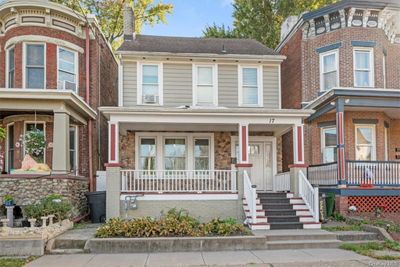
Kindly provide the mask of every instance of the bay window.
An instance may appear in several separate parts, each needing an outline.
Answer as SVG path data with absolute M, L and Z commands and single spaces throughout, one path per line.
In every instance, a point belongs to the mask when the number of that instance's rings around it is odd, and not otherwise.
M 332 88 L 337 87 L 339 82 L 338 67 L 338 50 L 335 50 L 320 54 L 320 71 L 321 75 L 320 79 L 321 87 L 321 91 L 326 91 Z
M 76 92 L 77 88 L 78 81 L 77 76 L 78 71 L 77 70 L 78 63 L 77 62 L 77 53 L 68 50 L 60 47 L 58 49 L 58 81 L 57 88 L 63 90 L 70 90 Z
M 261 81 L 262 77 L 261 72 L 262 74 L 262 67 L 247 67 L 239 66 L 239 106 L 262 106 L 262 85 Z
M 194 105 L 203 106 L 216 106 L 218 101 L 217 84 L 217 69 L 216 65 L 194 65 L 193 72 L 194 72 L 193 83 L 194 83 L 193 102 Z
M 373 49 L 369 48 L 358 48 L 354 50 L 354 87 L 374 87 L 373 53 Z
M 26 44 L 25 47 L 25 88 L 36 89 L 44 89 L 45 87 L 45 44 Z
M 14 88 L 15 74 L 15 48 L 13 47 L 7 50 L 7 88 Z
M 375 129 L 375 125 L 356 125 L 355 128 L 355 134 L 356 132 L 355 141 L 355 154 L 356 160 L 361 160 L 368 161 L 375 160 L 376 158 L 376 150 Z
M 336 127 L 328 127 L 326 128 L 322 128 L 321 131 L 321 146 L 323 163 L 335 162 L 337 159 L 337 140 Z
M 156 139 L 154 138 L 142 138 L 140 139 L 139 152 L 139 169 L 143 170 L 147 170 L 147 171 L 156 169 Z
M 139 64 L 138 75 L 138 89 L 139 87 L 138 102 L 140 104 L 157 104 L 162 105 L 162 64 Z

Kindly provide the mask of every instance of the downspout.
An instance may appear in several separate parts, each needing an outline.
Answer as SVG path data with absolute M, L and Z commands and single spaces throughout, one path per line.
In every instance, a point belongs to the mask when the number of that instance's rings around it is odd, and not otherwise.
M 86 94 L 85 99 L 87 104 L 90 106 L 90 54 L 89 56 L 90 50 L 90 37 L 89 26 L 88 24 L 85 30 L 86 36 L 85 66 L 86 74 Z M 94 191 L 93 170 L 93 144 L 92 129 L 93 123 L 92 119 L 88 119 L 88 138 L 89 170 L 89 191 L 92 192 Z

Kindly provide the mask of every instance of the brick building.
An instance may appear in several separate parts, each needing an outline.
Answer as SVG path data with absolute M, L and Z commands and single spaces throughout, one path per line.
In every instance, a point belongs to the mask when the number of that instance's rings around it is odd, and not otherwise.
M 305 162 L 308 166 L 308 178 L 312 183 L 333 188 L 348 188 L 337 191 L 342 195 L 372 194 L 376 196 L 399 195 L 398 190 L 390 190 L 358 191 L 350 193 L 350 189 L 378 186 L 387 188 L 400 185 L 400 63 L 400 3 L 392 0 L 364 1 L 349 0 L 336 3 L 312 12 L 305 13 L 298 17 L 289 17 L 282 26 L 282 40 L 277 49 L 282 54 L 288 56 L 282 65 L 282 108 L 314 109 L 315 113 L 305 120 Z M 283 169 L 291 164 L 291 132 L 283 136 Z M 372 202 L 368 211 L 374 208 Z
M 0 125 L 6 129 L 7 136 L 0 145 L 0 169 L 3 173 L 0 177 L 0 197 L 2 192 L 14 194 L 17 204 L 25 204 L 19 196 L 21 188 L 4 188 L 5 183 L 11 181 L 21 184 L 28 179 L 38 177 L 38 173 L 21 169 L 21 165 L 26 153 L 23 143 L 24 135 L 33 130 L 45 133 L 46 149 L 34 158 L 37 162 L 47 164 L 51 170 L 44 179 L 53 179 L 54 183 L 61 181 L 68 183 L 72 181 L 83 181 L 83 190 L 94 189 L 94 178 L 96 171 L 102 167 L 107 158 L 107 147 L 101 144 L 107 143 L 107 121 L 97 112 L 97 107 L 116 105 L 118 101 L 117 83 L 118 75 L 118 64 L 109 45 L 102 34 L 94 16 L 85 17 L 64 6 L 47 1 L 26 1 L 15 0 L 2 2 L 0 8 Z M 50 189 L 44 193 L 60 193 Z M 32 200 L 44 196 L 34 196 Z

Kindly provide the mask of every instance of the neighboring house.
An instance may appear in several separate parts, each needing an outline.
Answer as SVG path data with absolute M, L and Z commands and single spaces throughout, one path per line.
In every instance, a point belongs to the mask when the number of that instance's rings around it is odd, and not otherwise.
M 119 107 L 101 107 L 100 111 L 109 119 L 109 160 L 107 176 L 107 217 L 157 216 L 171 208 L 183 208 L 204 220 L 217 217 L 227 217 L 242 218 L 242 204 L 243 190 L 247 202 L 251 201 L 246 194 L 253 190 L 252 184 L 259 192 L 285 190 L 290 190 L 290 180 L 282 190 L 274 180 L 281 171 L 282 146 L 281 135 L 294 129 L 296 133 L 294 163 L 303 163 L 302 119 L 310 115 L 312 111 L 283 109 L 280 104 L 281 92 L 280 66 L 285 57 L 254 40 L 238 39 L 170 37 L 135 35 L 132 29 L 132 10 L 125 8 L 125 41 L 116 52 L 121 61 L 120 74 Z M 245 168 L 249 172 L 236 172 Z M 134 204 L 136 195 L 139 199 Z M 259 211 L 264 219 L 263 211 Z
M 386 205 L 388 211 L 399 211 L 400 190 L 387 190 L 400 186 L 400 27 L 400 3 L 394 0 L 360 1 L 349 0 L 330 5 L 315 11 L 303 14 L 298 18 L 291 17 L 282 26 L 282 41 L 276 50 L 287 57 L 282 66 L 282 108 L 312 109 L 316 111 L 305 122 L 305 164 L 312 165 L 308 169 L 308 178 L 313 184 L 331 187 L 324 192 L 331 191 L 343 196 L 337 206 L 342 211 L 347 211 L 348 207 L 354 205 L 361 211 L 374 211 L 378 205 Z M 284 171 L 292 161 L 290 154 L 291 146 L 291 132 L 283 136 Z M 365 187 L 382 186 L 382 190 L 353 190 Z M 335 191 L 335 187 L 343 188 Z M 396 196 L 391 199 L 386 196 Z
M 94 189 L 94 178 L 96 171 L 102 167 L 107 158 L 107 147 L 101 144 L 107 143 L 107 121 L 98 115 L 97 106 L 117 105 L 118 64 L 109 45 L 102 34 L 94 17 L 87 18 L 64 6 L 47 1 L 30 1 L 14 0 L 3 2 L 0 7 L 0 125 L 7 129 L 7 138 L 0 146 L 1 163 L 0 168 L 3 173 L 0 177 L 0 196 L 7 194 L 13 195 L 18 205 L 23 205 L 32 202 L 52 193 L 60 193 L 71 197 L 76 205 L 85 206 L 86 201 L 84 193 L 90 189 Z M 45 163 L 53 170 L 45 175 L 19 171 L 26 152 L 23 146 L 23 135 L 34 128 L 44 132 L 46 139 L 46 151 L 37 157 L 39 162 Z

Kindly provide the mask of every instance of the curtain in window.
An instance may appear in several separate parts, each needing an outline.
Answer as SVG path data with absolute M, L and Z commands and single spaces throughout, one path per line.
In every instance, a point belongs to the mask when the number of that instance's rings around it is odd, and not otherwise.
M 356 149 L 356 160 L 372 160 L 373 142 L 373 130 L 374 129 L 365 127 L 366 128 L 358 127 L 356 129 L 357 140 Z
M 243 104 L 248 105 L 257 105 L 258 103 L 258 85 L 257 68 L 243 68 L 243 86 L 242 84 L 243 90 Z
M 367 87 L 371 86 L 370 81 L 371 68 L 370 63 L 370 52 L 368 51 L 356 51 L 355 54 L 355 85 L 361 87 Z
M 336 129 L 334 128 L 331 128 L 327 129 L 323 129 L 324 146 L 323 149 L 323 163 L 335 162 L 337 158 L 337 154 L 336 156 L 337 150 L 336 151 L 337 142 Z
M 336 58 L 336 54 L 331 54 L 329 55 L 323 56 L 323 72 L 324 86 L 323 90 L 328 90 L 332 88 L 337 86 L 337 79 Z
M 140 140 L 139 157 L 139 169 L 144 170 L 155 170 L 156 168 L 156 142 L 154 138 L 143 138 Z
M 195 139 L 194 155 L 195 161 L 195 170 L 209 170 L 210 168 L 210 154 L 209 139 Z
M 149 95 L 153 95 L 158 96 L 159 88 L 158 66 L 159 65 L 143 65 L 142 90 L 142 95 L 144 96 Z
M 172 138 L 167 138 L 165 139 L 164 148 L 164 159 L 165 169 L 168 170 L 185 170 L 186 168 L 186 140 L 184 139 Z

